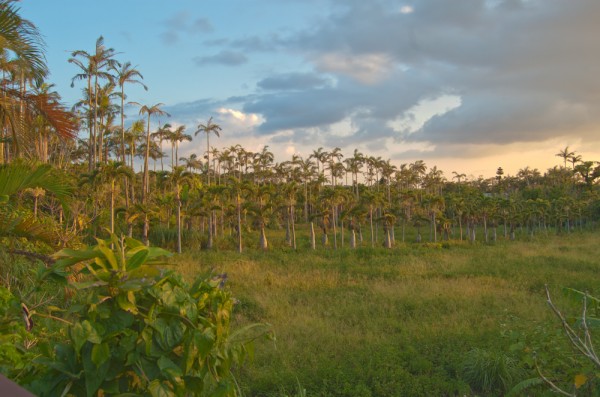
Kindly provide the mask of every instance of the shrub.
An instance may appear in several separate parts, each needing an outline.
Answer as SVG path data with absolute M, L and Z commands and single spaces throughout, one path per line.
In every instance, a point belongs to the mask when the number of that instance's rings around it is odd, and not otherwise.
M 496 393 L 505 393 L 517 380 L 521 379 L 524 370 L 519 366 L 518 361 L 508 356 L 501 352 L 494 352 L 476 348 L 468 352 L 463 363 L 462 373 L 464 379 L 473 389 L 487 394 Z
M 158 267 L 169 253 L 161 248 L 147 247 L 138 241 L 129 238 L 117 239 L 114 235 L 108 240 L 99 240 L 96 246 L 79 250 L 66 249 L 58 252 L 54 271 L 74 269 L 75 265 L 82 266 L 83 280 L 72 284 L 82 295 L 84 305 L 73 305 L 71 312 L 65 315 L 63 320 L 69 323 L 62 338 L 67 341 L 57 343 L 51 353 L 35 360 L 37 379 L 29 387 L 40 396 L 69 395 L 85 396 L 127 393 L 158 396 L 194 395 L 236 395 L 236 388 L 231 369 L 242 362 L 249 352 L 250 342 L 267 333 L 267 325 L 257 323 L 231 333 L 229 322 L 234 300 L 221 286 L 223 280 L 219 278 L 198 280 L 191 286 L 186 285 L 178 275 Z

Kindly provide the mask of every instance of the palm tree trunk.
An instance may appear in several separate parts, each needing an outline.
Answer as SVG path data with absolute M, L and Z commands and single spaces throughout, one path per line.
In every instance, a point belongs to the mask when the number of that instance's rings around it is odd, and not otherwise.
M 180 197 L 179 188 L 180 187 L 176 186 L 177 192 L 176 197 L 177 211 L 176 215 L 177 219 L 177 252 L 180 254 L 182 251 L 182 238 L 181 233 L 182 235 L 181 220 L 181 201 Z
M 297 249 L 296 240 L 295 221 L 295 208 L 293 205 L 291 208 L 291 223 L 292 243 L 292 247 L 295 251 Z
M 263 251 L 266 251 L 268 248 L 268 243 L 265 232 L 264 224 L 261 223 L 260 229 L 260 233 L 259 246 Z
M 314 228 L 314 222 L 311 221 L 310 224 L 310 237 L 311 249 L 315 250 L 316 248 L 316 238 Z
M 370 217 L 370 221 L 371 239 L 371 246 L 372 248 L 375 246 L 375 242 L 374 238 L 375 238 L 374 234 L 373 219 L 373 210 L 371 207 L 369 213 Z
M 149 186 L 149 175 L 148 162 L 150 150 L 150 113 L 148 113 L 147 127 L 146 146 L 146 151 L 144 159 L 143 179 L 142 192 L 142 203 L 146 204 L 146 197 L 148 190 Z
M 384 231 L 385 233 L 384 247 L 389 249 L 392 248 L 391 239 L 391 237 L 389 227 L 386 227 Z
M 212 217 L 212 211 L 210 211 L 208 216 L 207 223 L 208 234 L 207 249 L 212 249 L 213 245 L 213 236 Z
M 487 222 L 487 216 L 484 216 L 483 219 L 484 230 L 484 234 L 485 242 L 488 243 L 489 241 L 488 233 Z
M 146 246 L 149 246 L 149 237 L 148 239 L 149 233 L 149 221 L 148 214 L 144 214 L 144 219 L 142 235 L 142 239 L 143 241 Z
M 334 206 L 332 206 L 332 219 L 333 229 L 334 245 L 334 249 L 337 249 L 337 238 L 336 217 L 336 207 Z
M 237 201 L 237 220 L 238 248 L 238 253 L 242 253 L 243 248 L 242 243 L 242 238 L 241 211 L 240 198 L 238 194 Z
M 114 226 L 114 205 L 115 181 L 113 178 L 111 181 L 111 190 L 110 195 L 111 193 L 110 200 L 110 226 L 111 234 L 114 234 L 115 229 Z
M 208 131 L 206 136 L 207 140 L 207 185 L 210 186 L 210 154 L 209 137 L 209 133 Z

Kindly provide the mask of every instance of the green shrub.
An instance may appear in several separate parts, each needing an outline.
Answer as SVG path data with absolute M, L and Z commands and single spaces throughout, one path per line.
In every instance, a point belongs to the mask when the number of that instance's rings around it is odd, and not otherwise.
M 108 240 L 99 240 L 96 246 L 79 250 L 63 250 L 56 254 L 57 261 L 53 271 L 72 270 L 79 266 L 85 278 L 72 284 L 82 295 L 84 305 L 73 305 L 71 311 L 65 314 L 63 320 L 69 323 L 61 339 L 48 354 L 35 360 L 37 379 L 28 386 L 39 396 L 69 395 L 84 396 L 129 393 L 158 396 L 194 395 L 236 395 L 236 385 L 231 370 L 242 362 L 250 352 L 250 342 L 267 333 L 267 325 L 252 324 L 234 332 L 230 330 L 230 316 L 235 301 L 228 292 L 221 288 L 222 278 L 197 280 L 192 286 L 186 285 L 178 275 L 158 267 L 169 253 L 159 248 L 147 247 L 138 241 L 127 238 L 119 240 L 114 235 Z
M 465 380 L 474 390 L 488 394 L 493 393 L 506 392 L 517 381 L 522 379 L 524 372 L 517 360 L 501 352 L 484 350 L 476 348 L 468 352 L 463 363 L 462 373 Z

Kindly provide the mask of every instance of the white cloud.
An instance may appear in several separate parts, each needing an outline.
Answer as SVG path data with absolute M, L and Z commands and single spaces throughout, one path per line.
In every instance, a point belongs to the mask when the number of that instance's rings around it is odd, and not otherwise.
M 252 113 L 245 113 L 236 109 L 226 108 L 223 107 L 216 110 L 227 121 L 237 125 L 249 128 L 257 125 L 262 123 L 262 119 L 259 115 Z
M 400 13 L 405 14 L 410 14 L 414 12 L 414 8 L 412 6 L 408 6 L 402 6 L 400 9 Z
M 461 97 L 454 95 L 443 95 L 432 99 L 426 99 L 419 102 L 414 106 L 409 109 L 400 117 L 389 122 L 388 125 L 398 131 L 411 133 L 420 130 L 428 120 L 435 116 L 443 115 L 453 109 L 458 108 L 461 104 Z

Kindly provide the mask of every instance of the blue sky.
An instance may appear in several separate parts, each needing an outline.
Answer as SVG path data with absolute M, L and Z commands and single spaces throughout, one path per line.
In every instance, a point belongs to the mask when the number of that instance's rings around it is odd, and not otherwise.
M 600 79 L 599 0 L 220 0 L 174 1 L 144 0 L 23 0 L 20 4 L 22 15 L 34 23 L 45 37 L 52 83 L 70 106 L 80 97 L 82 85 L 70 86 L 77 69 L 67 62 L 73 50 L 93 50 L 97 37 L 104 36 L 106 45 L 118 51 L 117 59 L 137 65 L 149 90 L 128 86 L 128 100 L 151 105 L 161 102 L 172 117 L 160 122 L 186 126 L 191 135 L 197 125 L 212 116 L 223 128 L 222 137 L 210 142 L 219 149 L 239 143 L 255 152 L 267 144 L 281 162 L 295 153 L 306 156 L 319 147 L 329 150 L 339 146 L 348 157 L 356 148 L 366 154 L 393 160 L 397 165 L 422 159 L 430 166 L 437 165 L 450 177 L 452 171 L 491 177 L 499 165 L 511 174 L 526 166 L 544 169 L 561 163 L 554 153 L 568 145 L 588 160 L 600 160 Z M 201 137 L 181 146 L 180 155 L 205 152 Z M 129 122 L 138 117 L 132 107 Z

